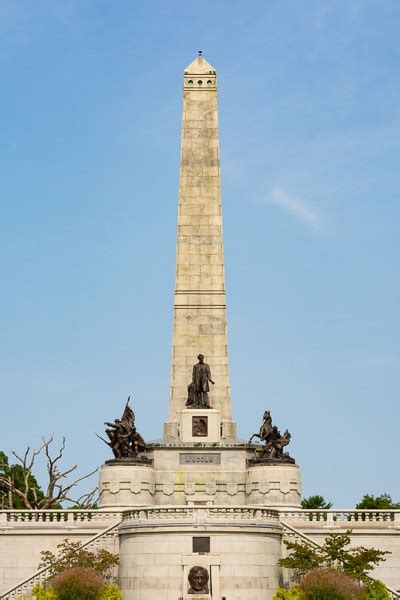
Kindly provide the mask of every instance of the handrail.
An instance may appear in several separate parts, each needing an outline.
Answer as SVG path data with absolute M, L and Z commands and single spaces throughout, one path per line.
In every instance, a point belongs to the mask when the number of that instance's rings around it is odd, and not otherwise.
M 293 534 L 299 537 L 303 540 L 308 544 L 326 552 L 323 546 L 305 534 L 286 522 L 281 519 L 280 522 L 283 528 L 285 534 L 285 529 L 289 530 Z M 394 600 L 398 600 L 399 598 L 398 592 L 389 587 L 385 584 L 384 584 L 386 588 L 391 595 Z M 367 578 L 373 582 L 377 579 L 369 575 L 368 574 Z
M 5 600 L 11 600 L 15 598 L 17 594 L 26 591 L 32 585 L 43 581 L 47 572 L 53 567 L 65 559 L 60 559 L 49 565 L 39 570 L 29 577 L 20 582 L 16 585 L 0 596 L 0 599 Z M 71 551 L 71 555 L 92 544 L 97 542 L 100 538 L 105 537 L 120 526 L 120 521 L 111 525 L 82 544 L 76 549 Z

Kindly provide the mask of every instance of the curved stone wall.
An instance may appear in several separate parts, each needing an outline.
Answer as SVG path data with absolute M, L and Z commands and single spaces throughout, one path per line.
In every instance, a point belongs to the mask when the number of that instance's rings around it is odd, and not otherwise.
M 168 600 L 199 598 L 226 598 L 230 600 L 270 600 L 279 584 L 280 570 L 277 563 L 281 555 L 281 538 L 282 532 L 277 512 L 257 507 L 171 507 L 131 510 L 124 514 L 120 532 L 120 582 L 125 600 L 153 600 L 158 597 Z M 188 574 L 193 566 L 199 566 L 208 571 L 210 594 L 194 595 L 189 593 Z M 207 538 L 201 540 L 205 545 L 207 552 L 197 552 L 195 538 Z
M 260 465 L 249 467 L 247 472 L 246 481 L 246 503 L 251 504 L 261 504 L 272 508 L 281 509 L 286 509 L 289 507 L 299 508 L 301 505 L 301 490 L 300 471 L 298 465 L 292 464 L 278 464 L 274 465 Z
M 153 466 L 127 465 L 109 465 L 105 464 L 100 468 L 99 483 L 99 505 L 102 509 L 121 509 L 133 506 L 150 506 L 154 504 L 155 484 L 155 476 Z

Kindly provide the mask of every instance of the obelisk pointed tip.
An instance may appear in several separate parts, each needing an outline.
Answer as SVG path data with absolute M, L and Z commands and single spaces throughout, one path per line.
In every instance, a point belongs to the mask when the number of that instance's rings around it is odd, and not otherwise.
M 205 59 L 201 50 L 198 51 L 198 56 L 186 67 L 185 72 L 187 74 L 203 75 L 206 74 L 215 74 L 215 68 L 209 63 Z

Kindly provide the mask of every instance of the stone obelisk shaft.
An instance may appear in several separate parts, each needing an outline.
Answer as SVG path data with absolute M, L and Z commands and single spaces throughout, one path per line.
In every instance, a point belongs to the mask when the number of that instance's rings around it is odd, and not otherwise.
M 217 86 L 215 70 L 202 56 L 198 56 L 185 71 L 184 78 L 178 222 L 173 342 L 172 373 L 169 420 L 174 421 L 185 406 L 188 385 L 191 381 L 193 365 L 197 362 L 197 354 L 205 355 L 205 362 L 209 364 L 215 385 L 211 387 L 209 397 L 213 408 L 219 410 L 223 421 L 231 421 L 231 407 L 229 382 L 226 308 L 220 178 L 220 159 L 218 125 Z

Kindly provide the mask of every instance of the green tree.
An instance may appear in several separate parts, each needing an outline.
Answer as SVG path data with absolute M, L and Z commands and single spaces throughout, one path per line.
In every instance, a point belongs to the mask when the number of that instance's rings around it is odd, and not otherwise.
M 299 575 L 303 575 L 310 570 L 316 568 L 323 567 L 335 569 L 359 581 L 367 583 L 369 579 L 368 573 L 377 565 L 384 560 L 385 555 L 391 553 L 386 551 L 382 551 L 372 548 L 366 548 L 361 546 L 349 548 L 351 540 L 350 536 L 351 532 L 348 531 L 344 534 L 331 534 L 327 536 L 322 547 L 316 547 L 306 542 L 300 543 L 288 540 L 283 541 L 287 548 L 292 553 L 287 557 L 280 560 L 279 564 L 284 567 L 295 570 Z
M 330 502 L 326 502 L 323 496 L 319 495 L 312 495 L 307 498 L 303 498 L 301 503 L 302 508 L 307 509 L 330 509 L 334 503 Z
M 0 451 L 0 507 L 3 509 L 23 509 L 27 508 L 27 502 L 33 506 L 44 499 L 44 494 L 34 475 L 26 472 L 21 464 L 14 464 L 10 465 L 8 456 L 2 451 Z
M 364 510 L 373 509 L 381 510 L 390 509 L 400 509 L 400 503 L 394 503 L 390 495 L 386 493 L 384 493 L 379 496 L 365 494 L 360 502 L 356 505 L 356 509 L 366 509 Z
M 108 580 L 112 578 L 112 568 L 119 564 L 119 556 L 104 549 L 93 551 L 86 548 L 81 548 L 81 542 L 64 539 L 63 542 L 57 545 L 57 554 L 50 551 L 42 551 L 41 556 L 42 560 L 38 566 L 38 569 L 49 567 L 49 579 L 56 576 L 67 569 L 78 567 L 94 571 Z
M 392 595 L 388 591 L 385 585 L 379 580 L 375 580 L 369 582 L 365 587 L 367 595 L 367 600 L 392 600 Z

